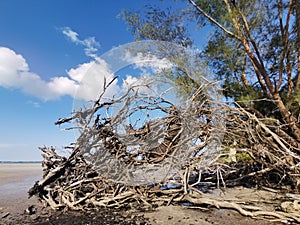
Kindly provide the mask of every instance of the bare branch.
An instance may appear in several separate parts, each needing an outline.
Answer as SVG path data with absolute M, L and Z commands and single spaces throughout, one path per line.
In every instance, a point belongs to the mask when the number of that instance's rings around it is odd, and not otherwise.
M 198 11 L 202 14 L 210 21 L 221 29 L 227 34 L 235 38 L 240 40 L 240 37 L 227 29 L 218 22 L 213 18 L 209 15 L 196 4 L 193 0 L 189 0 L 189 1 L 197 10 Z

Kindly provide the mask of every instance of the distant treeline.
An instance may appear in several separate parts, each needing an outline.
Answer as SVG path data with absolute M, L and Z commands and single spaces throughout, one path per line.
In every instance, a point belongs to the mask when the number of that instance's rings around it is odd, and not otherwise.
M 0 164 L 40 164 L 43 162 L 41 161 L 0 161 Z

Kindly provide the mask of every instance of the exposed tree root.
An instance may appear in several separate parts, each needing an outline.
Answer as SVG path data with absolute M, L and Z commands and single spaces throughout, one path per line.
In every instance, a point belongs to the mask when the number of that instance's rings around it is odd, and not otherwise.
M 286 222 L 288 221 L 300 223 L 300 210 L 297 204 L 300 198 L 297 194 L 299 183 L 300 161 L 299 150 L 290 144 L 282 134 L 281 125 L 266 124 L 264 120 L 242 109 L 233 109 L 223 105 L 214 103 L 214 108 L 210 109 L 210 114 L 216 113 L 221 110 L 225 112 L 222 119 L 224 127 L 226 127 L 222 148 L 214 150 L 213 154 L 208 151 L 214 147 L 210 138 L 213 132 L 217 133 L 224 128 L 220 125 L 214 129 L 209 119 L 204 122 L 203 117 L 207 118 L 207 107 L 211 104 L 204 99 L 205 104 L 194 105 L 195 110 L 183 111 L 179 112 L 172 104 L 161 98 L 142 97 L 137 100 L 138 96 L 134 90 L 129 90 L 125 95 L 113 100 L 105 102 L 100 99 L 90 108 L 83 111 L 75 112 L 71 118 L 61 119 L 56 124 L 74 120 L 80 125 L 81 133 L 68 157 L 64 157 L 57 154 L 54 148 L 41 148 L 44 159 L 43 166 L 44 174 L 43 179 L 36 183 L 29 191 L 30 196 L 35 194 L 45 203 L 53 209 L 76 210 L 84 210 L 97 207 L 132 208 L 150 208 L 162 205 L 190 203 L 195 207 L 212 207 L 228 209 L 233 209 L 246 216 Z M 268 188 L 278 188 L 288 185 L 293 188 L 294 193 L 280 194 L 281 198 L 270 206 L 271 199 L 265 202 L 259 199 L 255 202 L 248 199 L 223 199 L 205 192 L 227 185 L 238 186 L 246 183 L 250 185 L 262 185 Z M 121 135 L 116 132 L 117 125 L 123 125 L 124 131 L 128 128 L 124 121 L 137 110 L 148 110 L 158 109 L 164 111 L 165 115 L 161 121 L 146 121 L 145 128 L 136 129 L 131 128 Z M 109 111 L 109 107 L 119 103 L 123 104 L 118 113 L 111 117 L 100 117 L 101 113 Z M 143 107 L 130 104 L 132 100 L 145 103 Z M 149 147 L 149 139 L 158 141 L 156 147 Z M 159 131 L 163 131 L 164 141 L 158 142 Z M 186 122 L 186 118 L 193 119 L 190 123 Z M 137 142 L 142 144 L 134 150 Z M 149 181 L 151 175 L 156 179 Z M 190 129 L 186 134 L 184 129 Z M 193 127 L 188 126 L 193 123 Z

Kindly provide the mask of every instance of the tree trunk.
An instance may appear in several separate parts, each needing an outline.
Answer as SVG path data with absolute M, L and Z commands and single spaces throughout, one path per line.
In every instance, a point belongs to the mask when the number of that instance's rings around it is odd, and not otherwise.
M 278 94 L 280 93 L 275 93 L 274 92 L 273 97 L 280 112 L 283 118 L 288 124 L 288 125 L 291 129 L 294 135 L 298 142 L 300 142 L 300 129 L 297 125 L 297 119 L 289 112 L 284 104 L 280 95 Z
M 296 88 L 296 90 L 300 88 L 300 2 L 299 0 L 295 0 L 296 19 L 297 38 L 297 43 L 298 53 L 297 51 L 298 56 L 297 63 L 298 63 L 297 68 L 297 78 L 295 90 Z
M 232 24 L 235 29 L 236 34 L 229 31 L 224 27 L 216 21 L 203 10 L 193 1 L 189 0 L 197 10 L 205 16 L 209 20 L 216 25 L 233 38 L 239 40 L 244 48 L 246 53 L 250 59 L 258 80 L 262 88 L 269 99 L 273 99 L 283 119 L 288 125 L 291 130 L 296 141 L 300 143 L 300 129 L 297 125 L 297 120 L 289 111 L 286 107 L 278 91 L 279 87 L 272 81 L 269 75 L 264 66 L 264 63 L 259 50 L 257 44 L 251 36 L 249 27 L 248 23 L 246 19 L 242 13 L 236 5 L 234 5 L 235 9 L 240 13 L 237 18 L 232 17 Z M 300 0 L 295 0 L 296 18 L 297 33 L 298 37 L 297 41 L 298 49 L 298 74 L 296 88 L 300 87 Z M 230 4 L 228 0 L 223 0 L 227 8 L 229 15 L 232 15 L 232 10 Z M 240 26 L 239 21 L 243 22 Z

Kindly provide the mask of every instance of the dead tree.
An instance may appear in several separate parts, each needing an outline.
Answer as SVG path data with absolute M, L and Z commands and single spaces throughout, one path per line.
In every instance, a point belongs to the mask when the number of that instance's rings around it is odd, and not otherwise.
M 262 184 L 269 187 L 275 188 L 288 183 L 293 185 L 295 193 L 299 185 L 300 160 L 299 149 L 289 143 L 281 133 L 281 124 L 274 124 L 266 118 L 258 118 L 254 115 L 241 108 L 231 108 L 226 105 L 206 99 L 182 106 L 174 104 L 160 95 L 151 95 L 140 87 L 148 87 L 154 84 L 155 80 L 147 80 L 142 85 L 129 87 L 127 91 L 118 97 L 106 101 L 102 97 L 106 89 L 114 81 L 112 80 L 104 89 L 99 98 L 87 109 L 74 112 L 72 117 L 58 120 L 55 124 L 60 124 L 70 121 L 75 121 L 80 130 L 80 134 L 67 157 L 59 156 L 53 148 L 42 148 L 44 160 L 43 165 L 44 172 L 43 179 L 39 181 L 30 189 L 29 194 L 38 196 L 44 202 L 54 209 L 61 209 L 84 210 L 90 208 L 100 207 L 131 208 L 142 207 L 146 208 L 188 201 L 195 206 L 211 206 L 234 209 L 246 216 L 271 218 L 273 219 L 300 222 L 299 214 L 284 211 L 278 212 L 276 207 L 266 210 L 260 207 L 255 207 L 237 200 L 228 200 L 206 194 L 200 187 L 216 187 L 240 185 L 246 180 L 253 185 Z M 155 111 L 161 117 L 138 117 L 142 111 L 146 115 Z M 298 195 L 294 193 L 289 195 L 288 200 L 296 203 Z

